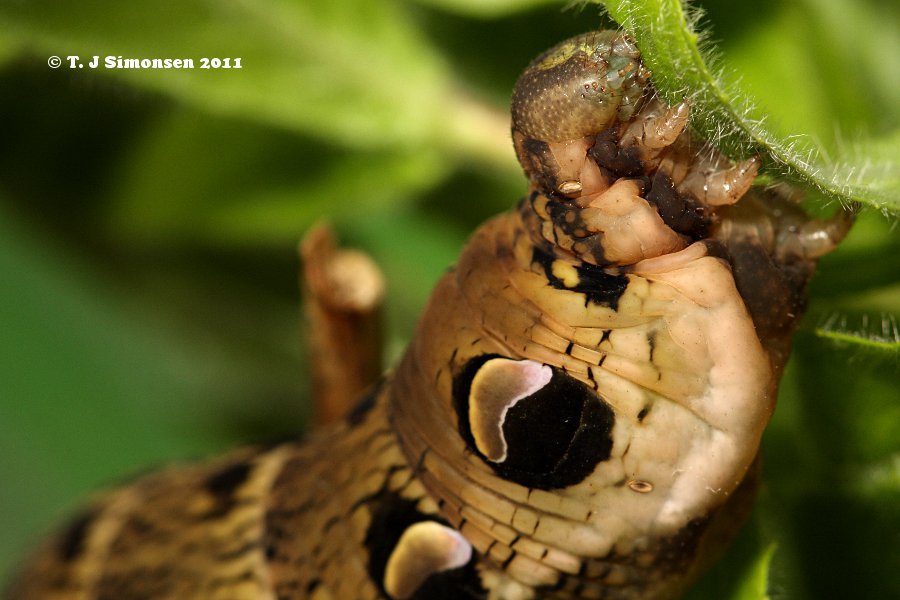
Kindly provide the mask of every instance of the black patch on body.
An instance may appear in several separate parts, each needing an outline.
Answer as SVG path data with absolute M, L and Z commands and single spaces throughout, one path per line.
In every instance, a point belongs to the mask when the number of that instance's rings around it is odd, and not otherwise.
M 796 321 L 804 311 L 806 303 L 805 294 L 806 284 L 811 274 L 812 268 L 808 262 L 800 261 L 793 264 L 784 265 L 775 262 L 765 249 L 751 242 L 736 241 L 727 244 L 728 258 L 731 265 L 736 286 L 761 336 L 776 336 L 792 329 Z
M 547 142 L 524 136 L 518 156 L 519 160 L 523 167 L 524 171 L 536 181 L 543 190 L 555 190 L 557 185 L 558 166 L 552 156 Z
M 596 136 L 594 145 L 588 150 L 588 156 L 594 160 L 599 167 L 614 177 L 626 177 L 640 175 L 644 170 L 644 163 L 640 158 L 637 146 L 630 146 L 622 148 L 618 146 L 618 136 L 617 127 L 606 129 Z
M 648 182 L 649 188 L 646 194 L 646 200 L 655 207 L 666 225 L 678 233 L 688 236 L 694 241 L 707 237 L 709 221 L 704 215 L 702 207 L 693 200 L 678 193 L 670 177 L 661 171 L 657 171 Z
M 639 412 L 637 416 L 638 423 L 642 423 L 650 411 L 650 407 L 648 406 L 644 406 Z
M 499 463 L 491 461 L 482 455 L 476 446 L 469 421 L 469 397 L 472 382 L 478 370 L 489 360 L 498 355 L 483 355 L 470 360 L 455 378 L 453 388 L 453 401 L 457 414 L 460 434 L 470 449 L 501 477 L 527 487 L 548 490 L 564 488 L 579 483 L 591 474 L 599 463 L 609 459 L 613 444 L 611 434 L 615 419 L 612 409 L 589 387 L 554 367 L 552 379 L 544 388 L 521 400 L 508 411 L 502 428 L 507 447 L 507 458 Z
M 555 242 L 559 243 L 557 229 L 572 240 L 573 247 L 576 243 L 584 248 L 579 253 L 593 259 L 590 264 L 598 268 L 607 266 L 612 263 L 605 258 L 602 242 L 605 235 L 601 232 L 592 232 L 584 220 L 582 213 L 583 209 L 570 200 L 552 196 L 546 206 L 546 210 L 554 227 Z
M 356 426 L 362 423 L 375 405 L 384 384 L 384 379 L 383 377 L 366 391 L 346 417 L 347 423 L 351 426 Z
M 702 240 L 706 248 L 707 255 L 724 260 L 727 262 L 730 261 L 730 255 L 726 246 L 722 241 L 711 239 Z
M 412 525 L 424 521 L 436 521 L 446 525 L 445 521 L 424 514 L 418 510 L 416 500 L 405 498 L 393 492 L 383 492 L 370 499 L 368 503 L 372 513 L 372 519 L 364 541 L 369 557 L 368 572 L 372 581 L 386 597 L 383 585 L 387 562 L 405 530 Z M 473 552 L 473 557 L 468 564 L 460 568 L 437 573 L 430 576 L 411 597 L 416 600 L 446 599 L 479 600 L 486 598 L 486 592 L 475 569 L 476 553 Z
M 540 265 L 550 285 L 557 289 L 567 290 L 584 294 L 587 302 L 608 307 L 613 310 L 617 310 L 619 300 L 626 290 L 628 283 L 628 278 L 624 275 L 612 275 L 606 272 L 600 267 L 583 262 L 575 267 L 579 280 L 575 287 L 568 287 L 557 277 L 553 274 L 552 267 L 555 258 L 553 254 L 535 245 L 531 262 Z
M 58 547 L 59 556 L 62 561 L 67 562 L 75 560 L 85 549 L 88 534 L 91 526 L 98 515 L 97 510 L 91 509 L 76 516 L 69 524 L 64 531 L 59 540 Z
M 214 473 L 204 482 L 203 487 L 216 501 L 216 506 L 209 511 L 206 516 L 210 518 L 222 517 L 232 509 L 236 502 L 234 495 L 238 488 L 246 482 L 253 469 L 253 465 L 245 461 L 229 465 Z
M 412 600 L 483 600 L 487 598 L 487 592 L 483 587 L 475 565 L 475 556 L 474 551 L 472 560 L 462 567 L 433 574 L 429 576 L 410 598 Z
M 525 151 L 535 156 L 542 156 L 549 152 L 549 143 L 523 135 L 523 147 Z
M 248 463 L 242 462 L 230 465 L 211 475 L 204 484 L 205 489 L 211 494 L 217 497 L 230 497 L 247 479 L 253 467 Z
M 710 517 L 699 517 L 690 521 L 680 530 L 670 537 L 660 540 L 653 567 L 667 573 L 684 573 L 695 559 L 697 555 L 697 550 L 702 538 L 708 527 L 710 521 Z

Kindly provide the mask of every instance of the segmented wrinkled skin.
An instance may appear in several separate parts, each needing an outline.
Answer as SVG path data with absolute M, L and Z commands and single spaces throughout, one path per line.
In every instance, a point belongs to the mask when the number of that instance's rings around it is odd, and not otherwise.
M 809 219 L 786 191 L 750 188 L 757 166 L 755 158 L 735 165 L 713 148 L 690 139 L 687 102 L 670 108 L 656 97 L 632 40 L 620 32 L 598 32 L 571 39 L 537 59 L 519 80 L 513 99 L 513 142 L 531 185 L 519 206 L 481 226 L 465 247 L 456 266 L 439 281 L 401 364 L 374 387 L 342 425 L 300 442 L 243 451 L 204 464 L 160 472 L 100 497 L 58 537 L 47 542 L 13 585 L 7 598 L 41 600 L 386 598 L 676 598 L 734 533 L 750 508 L 760 436 L 773 410 L 778 382 L 816 258 L 836 245 L 850 224 L 845 213 L 826 223 Z

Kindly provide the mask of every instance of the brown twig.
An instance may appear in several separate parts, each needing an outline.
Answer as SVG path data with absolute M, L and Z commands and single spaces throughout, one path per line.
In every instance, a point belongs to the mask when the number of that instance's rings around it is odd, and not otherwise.
M 305 313 L 310 344 L 315 422 L 320 425 L 336 422 L 344 417 L 354 405 L 362 391 L 377 380 L 382 370 L 382 307 L 384 292 L 384 281 L 380 269 L 369 256 L 360 251 L 339 248 L 332 230 L 327 224 L 318 224 L 307 233 L 300 245 L 300 253 L 303 263 L 301 278 L 305 297 Z

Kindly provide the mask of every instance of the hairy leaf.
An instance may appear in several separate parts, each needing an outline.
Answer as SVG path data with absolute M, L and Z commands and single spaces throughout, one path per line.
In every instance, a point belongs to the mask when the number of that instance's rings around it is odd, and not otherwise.
M 883 157 L 890 152 L 869 153 L 867 144 L 861 142 L 853 152 L 831 157 L 824 154 L 806 137 L 782 137 L 773 133 L 762 113 L 753 107 L 744 93 L 716 64 L 697 24 L 698 14 L 686 9 L 680 0 L 610 0 L 603 3 L 613 18 L 633 34 L 653 75 L 654 82 L 670 103 L 688 97 L 692 101 L 695 124 L 702 133 L 738 154 L 763 153 L 769 160 L 769 165 L 813 187 L 829 197 L 848 203 L 860 202 L 887 211 L 900 212 L 900 189 L 896 159 Z M 900 154 L 900 147 L 892 144 L 893 156 Z M 845 34 L 835 29 L 831 34 L 838 38 Z

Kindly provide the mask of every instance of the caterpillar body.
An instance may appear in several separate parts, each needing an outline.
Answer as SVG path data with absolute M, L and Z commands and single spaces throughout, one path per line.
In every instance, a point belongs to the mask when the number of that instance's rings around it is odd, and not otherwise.
M 778 383 L 816 259 L 839 243 L 852 222 L 846 211 L 826 222 L 809 218 L 784 188 L 751 188 L 759 162 L 754 158 L 735 164 L 688 133 L 689 103 L 668 106 L 656 95 L 629 35 L 605 30 L 569 39 L 533 61 L 517 83 L 512 102 L 512 138 L 530 188 L 517 207 L 477 229 L 454 267 L 438 282 L 401 364 L 373 387 L 340 425 L 297 443 L 243 450 L 203 464 L 162 471 L 99 497 L 64 532 L 44 545 L 15 581 L 6 597 L 14 600 L 487 598 L 494 599 L 571 598 L 677 598 L 741 525 L 752 499 L 760 438 L 774 406 Z

